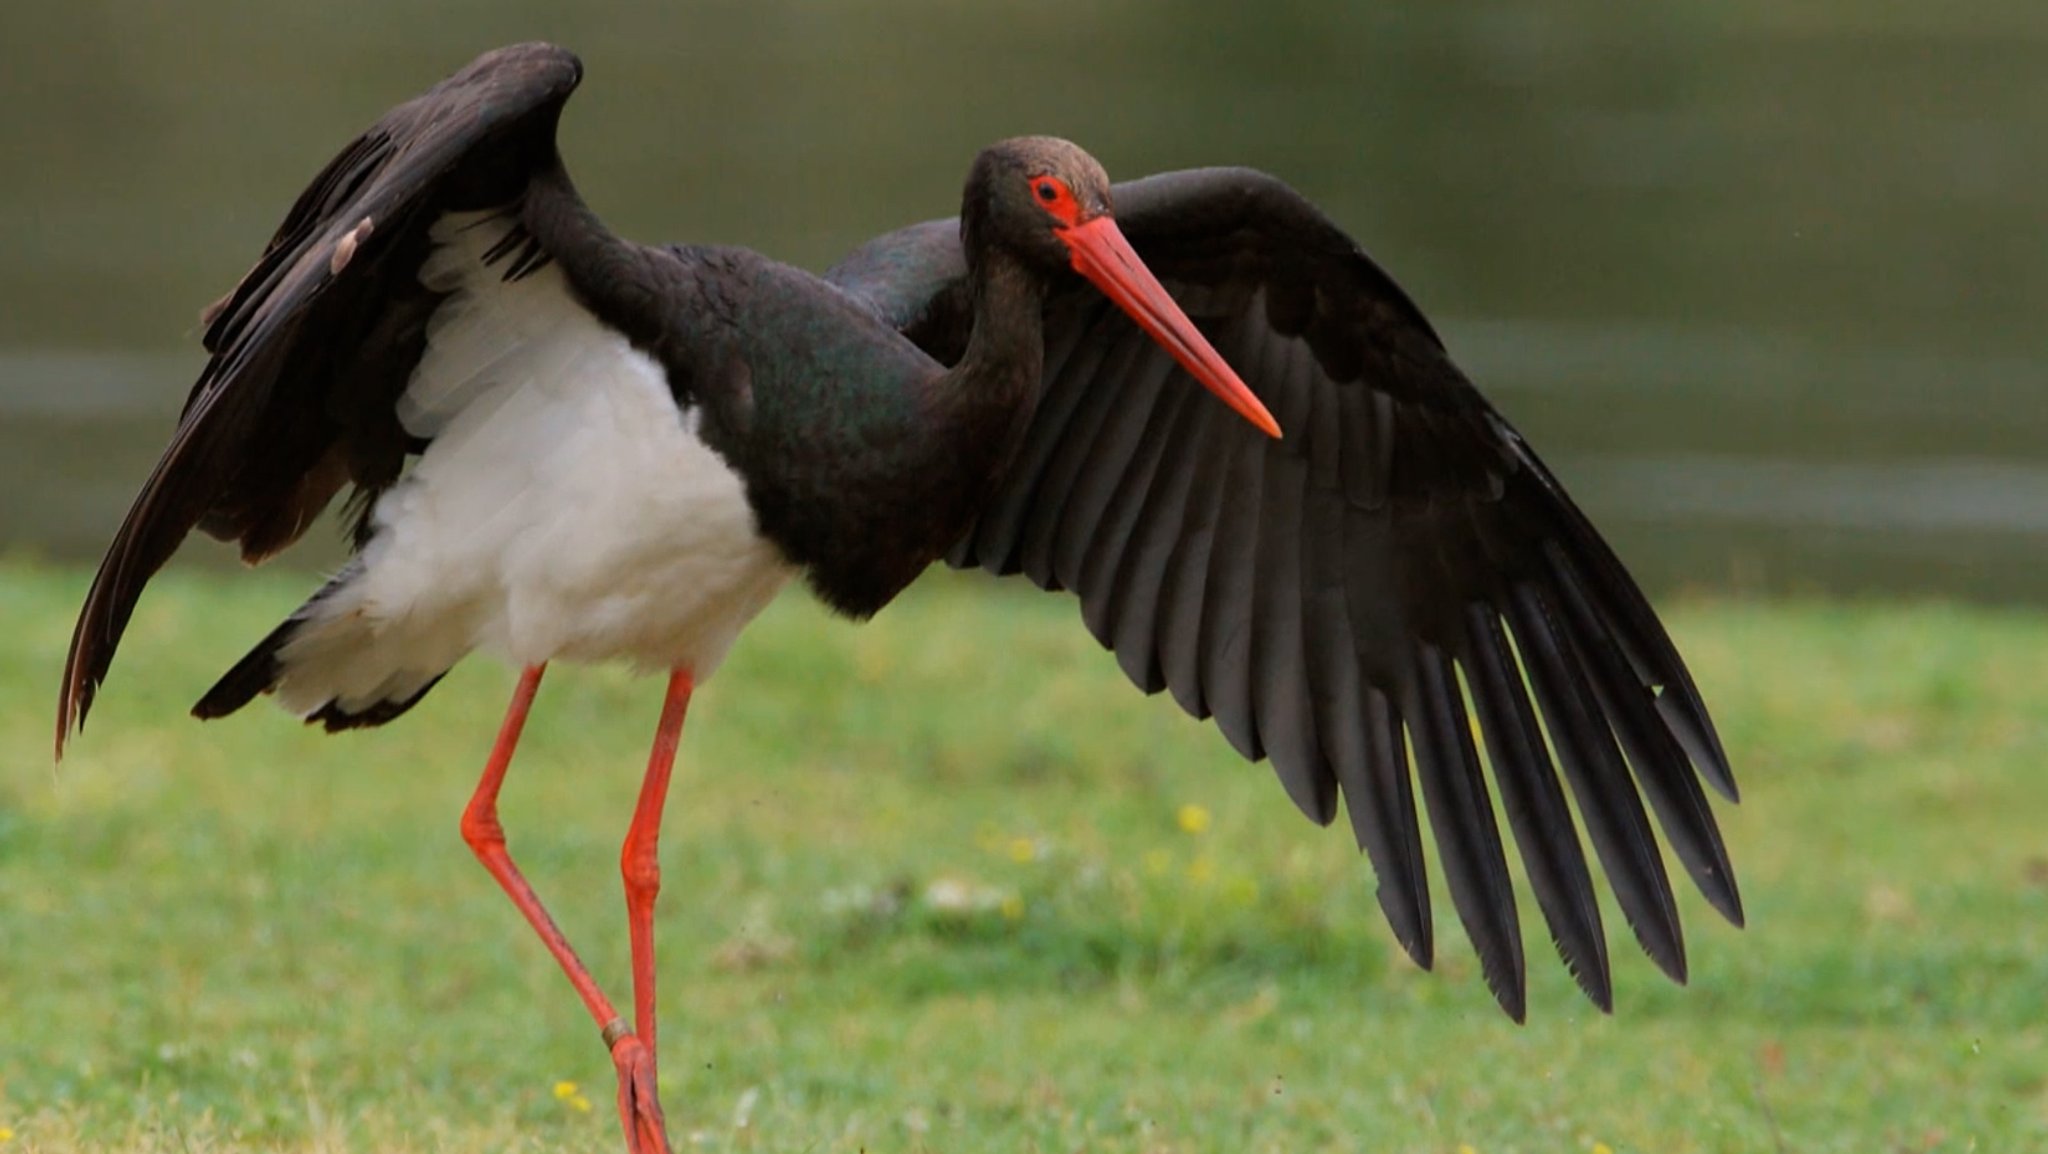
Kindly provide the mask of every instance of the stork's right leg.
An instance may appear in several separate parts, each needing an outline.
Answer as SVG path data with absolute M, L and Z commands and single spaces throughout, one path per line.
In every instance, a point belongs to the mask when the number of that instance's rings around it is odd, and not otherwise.
M 462 835 L 480 861 L 510 897 L 556 959 L 601 1028 L 620 1078 L 622 1107 L 629 1097 L 653 1096 L 653 1055 L 612 1006 L 510 857 L 496 809 L 497 796 L 546 666 L 537 665 L 524 668 L 482 777 L 462 817 Z M 661 1127 L 658 1103 L 647 1103 L 624 1119 L 630 1154 L 669 1154 L 669 1146 Z

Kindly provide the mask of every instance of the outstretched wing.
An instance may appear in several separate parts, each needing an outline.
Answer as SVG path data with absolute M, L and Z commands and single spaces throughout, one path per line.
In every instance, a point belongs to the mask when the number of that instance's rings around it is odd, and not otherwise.
M 1684 949 L 1676 907 L 1643 798 L 1708 901 L 1739 925 L 1740 899 L 1700 778 L 1735 798 L 1726 758 L 1689 673 L 1639 588 L 1534 452 L 1462 375 L 1417 307 L 1353 241 L 1285 184 L 1250 170 L 1196 170 L 1116 185 L 1112 203 L 1128 240 L 1280 422 L 1285 439 L 1272 441 L 1208 396 L 1109 302 L 1076 278 L 1047 302 L 1044 388 L 1035 418 L 1001 489 L 949 560 L 1078 594 L 1086 624 L 1146 693 L 1167 689 L 1190 715 L 1212 718 L 1244 757 L 1269 759 L 1295 804 L 1319 823 L 1333 820 L 1340 797 L 1380 880 L 1378 899 L 1404 948 L 1426 967 L 1434 950 L 1414 781 L 1418 781 L 1452 896 L 1499 1003 L 1518 1020 L 1524 1013 L 1524 964 L 1515 902 L 1471 716 L 1531 884 L 1563 959 L 1596 1005 L 1611 1006 L 1609 966 L 1593 884 L 1557 766 L 1640 944 L 1672 977 L 1684 980 Z M 872 241 L 829 275 L 940 358 L 957 358 L 972 320 L 955 226 L 933 221 Z
M 92 584 L 71 642 L 57 713 L 57 749 L 83 721 L 143 587 L 196 525 L 219 539 L 239 541 L 245 559 L 260 560 L 294 541 L 346 483 L 368 498 L 394 482 L 417 443 L 400 425 L 395 405 L 426 346 L 427 321 L 443 297 L 418 281 L 433 222 L 446 213 L 516 204 L 533 176 L 556 165 L 555 130 L 561 107 L 582 77 L 577 57 L 549 44 L 526 44 L 490 52 L 424 95 L 391 111 L 329 163 L 298 200 L 252 270 L 203 316 L 209 361 L 188 398 L 175 435 L 126 516 Z M 539 255 L 530 251 L 512 255 L 512 272 Z

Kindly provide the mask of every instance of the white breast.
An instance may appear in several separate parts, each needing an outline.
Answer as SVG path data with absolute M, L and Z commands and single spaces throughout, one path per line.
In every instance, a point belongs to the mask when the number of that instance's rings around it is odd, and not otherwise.
M 715 670 L 740 630 L 770 601 L 792 570 L 758 533 L 740 478 L 696 434 L 697 412 L 678 409 L 660 366 L 579 306 L 553 265 L 509 284 L 482 257 L 507 226 L 490 218 L 450 216 L 435 226 L 436 249 L 420 277 L 430 288 L 453 293 L 429 324 L 427 350 L 398 406 L 407 430 L 434 440 L 407 476 L 377 502 L 357 572 L 315 606 L 313 618 L 287 648 L 279 699 L 291 709 L 394 695 L 441 672 L 471 648 L 492 651 L 515 663 L 625 659 L 647 668 L 691 668 L 701 682 Z

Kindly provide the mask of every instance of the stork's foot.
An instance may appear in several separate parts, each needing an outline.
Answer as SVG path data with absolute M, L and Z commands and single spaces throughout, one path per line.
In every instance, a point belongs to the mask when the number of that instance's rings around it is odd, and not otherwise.
M 619 1081 L 618 1101 L 629 1154 L 672 1154 L 666 1135 L 664 1116 L 658 1099 L 654 1055 L 636 1035 L 626 1034 L 615 1042 L 611 1051 Z

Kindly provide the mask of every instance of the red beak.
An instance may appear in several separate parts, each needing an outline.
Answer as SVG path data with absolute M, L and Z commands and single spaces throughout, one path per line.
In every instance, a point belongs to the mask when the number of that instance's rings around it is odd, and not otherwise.
M 1058 229 L 1057 234 L 1069 247 L 1073 268 L 1090 281 L 1126 313 L 1196 379 L 1247 420 L 1274 438 L 1282 437 L 1281 429 L 1267 409 L 1205 338 L 1141 261 L 1110 216 L 1106 214 Z

